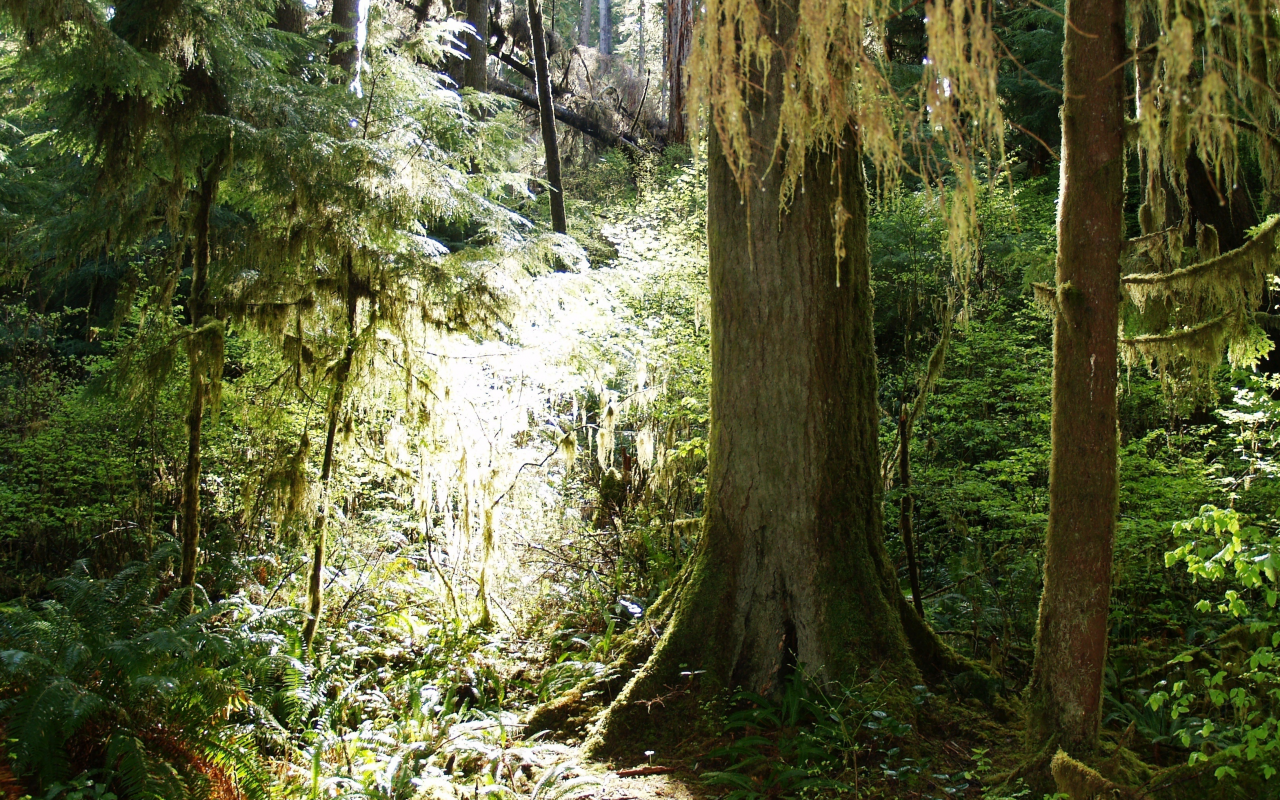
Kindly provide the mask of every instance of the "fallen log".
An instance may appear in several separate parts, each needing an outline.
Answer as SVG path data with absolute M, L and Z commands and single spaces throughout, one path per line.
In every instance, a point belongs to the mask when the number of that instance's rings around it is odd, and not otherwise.
M 590 136 L 606 146 L 619 148 L 634 156 L 660 148 L 663 143 L 659 141 L 649 144 L 640 142 L 628 135 L 620 134 L 608 129 L 597 122 L 560 104 L 552 104 L 556 119 L 586 135 Z M 491 77 L 489 84 L 490 91 L 516 100 L 530 109 L 537 110 L 537 98 L 532 92 L 498 78 Z

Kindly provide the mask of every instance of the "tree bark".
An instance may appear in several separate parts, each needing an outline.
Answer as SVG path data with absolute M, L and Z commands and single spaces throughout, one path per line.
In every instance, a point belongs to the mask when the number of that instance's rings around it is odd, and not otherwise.
M 305 27 L 307 11 L 302 0 L 278 0 L 271 27 L 289 33 L 300 35 L 305 34 Z
M 346 341 L 342 356 L 335 368 L 326 417 L 326 435 L 320 482 L 320 508 L 315 525 L 315 541 L 313 545 L 313 555 L 308 584 L 308 610 L 303 632 L 306 649 L 311 649 L 323 609 L 323 574 L 326 557 L 328 508 L 330 501 L 330 490 L 334 461 L 335 439 L 354 355 L 358 301 L 358 296 L 352 285 L 352 262 L 349 254 L 345 260 L 347 302 L 346 317 Z
M 553 231 L 564 234 L 567 230 L 562 185 L 559 152 L 555 126 L 555 120 L 544 29 L 540 0 L 529 0 L 529 15 L 534 54 L 540 124 L 544 146 Z
M 1053 742 L 1077 757 L 1096 749 L 1100 721 L 1118 491 L 1117 362 L 1120 256 L 1124 238 L 1124 196 L 1125 0 L 1067 0 L 1064 54 L 1064 99 L 1057 268 L 1057 311 L 1054 323 L 1054 357 L 1050 503 L 1044 575 L 1032 679 L 1028 691 L 1029 730 L 1034 744 L 1043 747 Z
M 489 29 L 489 0 L 467 0 L 466 5 L 468 22 L 476 32 L 465 37 L 468 59 L 463 69 L 461 85 L 479 92 L 488 92 L 487 68 Z
M 667 0 L 666 7 L 665 42 L 665 59 L 668 88 L 668 137 L 670 141 L 682 143 L 687 142 L 687 127 L 685 115 L 685 66 L 692 50 L 693 0 Z
M 637 37 L 636 60 L 635 69 L 638 75 L 645 74 L 645 51 L 646 47 L 645 38 L 645 10 L 646 12 L 645 0 L 640 0 L 638 4 L 639 10 L 637 16 L 637 29 L 636 33 Z
M 900 499 L 899 518 L 900 528 L 908 563 L 908 576 L 912 594 L 912 602 L 916 612 L 923 621 L 925 616 L 923 606 L 913 532 L 913 497 L 911 493 L 910 450 L 911 428 L 908 407 L 904 401 L 902 405 L 899 420 L 899 484 L 903 493 Z
M 781 207 L 782 167 L 771 159 L 781 108 L 783 70 L 780 53 L 748 98 L 750 140 L 759 143 L 748 195 L 743 197 L 712 125 L 708 153 L 708 229 L 712 373 L 710 449 L 704 529 L 671 620 L 652 657 L 611 706 L 587 748 L 625 761 L 683 734 L 701 714 L 696 703 L 732 686 L 774 696 L 797 670 L 814 681 L 850 681 L 878 670 L 896 714 L 912 714 L 902 692 L 921 680 L 908 637 L 929 638 L 918 621 L 908 632 L 903 617 L 916 617 L 900 593 L 895 571 L 884 550 L 877 436 L 878 414 L 867 225 L 868 205 L 860 148 L 851 129 L 841 146 L 804 155 L 806 180 L 787 208 Z M 782 3 L 762 5 L 779 42 L 789 42 L 796 29 L 796 13 Z M 832 208 L 839 202 L 850 215 L 843 231 L 845 260 L 837 262 Z
M 359 0 L 334 0 L 330 16 L 330 23 L 335 27 L 330 36 L 329 60 L 332 65 L 340 67 L 349 74 L 354 70 L 359 60 L 359 52 L 357 44 L 357 32 L 359 8 Z
M 591 20 L 592 18 L 592 0 L 581 0 L 581 4 L 580 15 L 578 25 L 578 44 L 585 47 L 590 45 Z
M 603 55 L 609 55 L 612 51 L 612 31 L 611 8 L 610 0 L 598 0 L 599 16 L 599 52 Z
M 194 221 L 195 241 L 192 262 L 192 277 L 188 307 L 192 329 L 187 341 L 189 376 L 189 400 L 186 424 L 188 436 L 187 456 L 183 475 L 180 590 L 183 594 L 181 602 L 185 612 L 190 613 L 194 608 L 194 590 L 201 534 L 199 497 L 202 461 L 202 430 L 204 409 L 209 387 L 210 357 L 220 357 L 220 330 L 208 329 L 209 321 L 206 316 L 211 308 L 208 285 L 211 210 L 215 201 L 219 177 L 217 167 L 210 167 L 200 184 Z

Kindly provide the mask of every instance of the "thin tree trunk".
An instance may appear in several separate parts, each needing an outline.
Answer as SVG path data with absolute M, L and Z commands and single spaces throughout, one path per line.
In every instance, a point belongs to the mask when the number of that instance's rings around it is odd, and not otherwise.
M 665 60 L 668 89 L 668 136 L 670 141 L 684 143 L 687 139 L 687 127 L 685 115 L 685 66 L 692 50 L 693 0 L 667 0 L 666 7 L 665 45 Z
M 913 533 L 913 497 L 911 493 L 910 448 L 911 429 L 908 406 L 904 401 L 901 407 L 899 422 L 899 484 L 903 493 L 900 499 L 899 521 L 908 563 L 908 575 L 912 593 L 912 602 L 917 614 L 924 620 L 924 612 L 919 577 L 919 569 L 916 557 Z
M 466 5 L 468 22 L 474 29 L 474 34 L 468 34 L 465 40 L 467 48 L 468 58 L 462 72 L 462 86 L 481 92 L 488 92 L 487 69 L 489 30 L 488 0 L 467 0 Z
M 599 52 L 604 55 L 609 55 L 612 51 L 612 32 L 611 7 L 610 0 L 598 0 L 599 16 Z
M 357 28 L 359 21 L 359 0 L 334 0 L 330 16 L 330 22 L 334 27 L 330 41 L 329 60 L 332 65 L 339 66 L 349 74 L 354 70 L 359 60 L 359 51 L 357 45 Z
M 190 613 L 194 607 L 194 589 L 200 542 L 200 510 L 199 493 L 201 466 L 201 443 L 205 393 L 206 389 L 198 359 L 189 348 L 189 377 L 190 387 L 187 419 L 188 445 L 183 481 L 182 528 L 182 561 L 179 587 L 186 595 L 182 600 L 183 611 Z
M 181 602 L 185 611 L 190 614 L 194 607 L 194 590 L 201 532 L 199 495 L 202 459 L 202 430 L 205 402 L 209 387 L 210 358 L 220 357 L 220 348 L 213 339 L 221 336 L 220 330 L 206 330 L 206 318 L 210 305 L 208 295 L 208 273 L 210 261 L 210 220 L 219 178 L 217 167 L 210 167 L 201 182 L 194 223 L 196 236 L 192 261 L 192 277 L 188 307 L 192 331 L 187 341 L 189 372 L 189 399 L 187 419 L 188 447 L 183 479 L 181 566 L 179 588 L 184 594 Z
M 347 255 L 345 262 L 347 301 L 347 337 L 342 357 L 335 368 L 332 387 L 326 414 L 326 435 L 320 482 L 320 509 L 315 525 L 315 538 L 312 563 L 309 576 L 307 618 L 302 631 L 306 649 L 311 649 L 323 609 L 323 574 L 326 557 L 328 509 L 330 501 L 330 490 L 334 461 L 335 440 L 354 354 L 358 297 L 352 288 L 351 257 Z
M 535 61 L 540 124 L 544 146 L 553 231 L 564 234 L 567 229 L 562 186 L 560 162 L 544 29 L 540 0 L 529 0 L 529 14 Z
M 590 42 L 590 38 L 592 14 L 592 0 L 581 0 L 581 4 L 580 15 L 578 25 L 578 44 L 585 47 L 589 46 Z
M 636 68 L 637 74 L 644 74 L 645 70 L 645 11 L 646 9 L 645 0 L 639 0 L 639 12 L 637 16 L 637 57 Z
M 587 747 L 595 753 L 630 759 L 698 714 L 697 701 L 734 687 L 774 696 L 797 671 L 817 681 L 849 681 L 878 668 L 896 713 L 910 716 L 910 703 L 900 693 L 921 680 L 911 644 L 923 628 L 904 599 L 884 547 L 877 437 L 878 415 L 867 224 L 868 206 L 860 148 L 852 130 L 842 145 L 805 155 L 804 187 L 785 210 L 781 207 L 782 167 L 770 158 L 781 114 L 781 55 L 775 55 L 762 90 L 748 97 L 750 140 L 759 144 L 748 196 L 743 197 L 712 125 L 708 153 L 708 228 L 712 371 L 710 451 L 703 536 L 683 578 L 685 584 L 668 627 L 652 657 L 612 705 Z M 796 30 L 796 13 L 780 3 L 762 6 L 779 41 L 787 42 Z M 846 211 L 843 263 L 837 260 L 832 209 L 839 202 Z
M 1028 706 L 1031 740 L 1040 747 L 1055 744 L 1078 756 L 1096 748 L 1100 722 L 1118 490 L 1117 396 L 1118 362 L 1119 259 L 1124 238 L 1123 210 L 1124 196 L 1125 0 L 1068 0 L 1066 10 L 1061 198 L 1058 221 L 1057 296 L 1055 321 L 1050 502 L 1044 577 Z

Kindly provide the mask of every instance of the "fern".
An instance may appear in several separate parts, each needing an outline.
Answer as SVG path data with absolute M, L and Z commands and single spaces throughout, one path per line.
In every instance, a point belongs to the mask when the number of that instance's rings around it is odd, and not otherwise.
M 197 614 L 183 615 L 178 611 L 179 593 L 155 602 L 165 591 L 177 549 L 166 546 L 146 563 L 135 563 L 110 579 L 89 578 L 82 561 L 72 575 L 50 583 L 54 598 L 32 606 L 16 603 L 0 606 L 0 721 L 13 739 L 11 750 L 17 769 L 41 788 L 92 771 L 121 798 L 169 800 L 215 796 L 267 797 L 265 781 L 248 727 L 238 720 L 248 717 L 243 665 L 257 661 L 270 639 L 246 627 L 227 628 L 228 604 L 213 604 Z

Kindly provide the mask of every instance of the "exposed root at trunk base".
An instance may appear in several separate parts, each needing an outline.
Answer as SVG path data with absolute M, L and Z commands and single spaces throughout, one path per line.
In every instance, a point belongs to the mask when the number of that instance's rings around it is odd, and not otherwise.
M 1009 788 L 1020 780 L 1037 796 L 1056 792 L 1075 800 L 1123 800 L 1150 796 L 1153 769 L 1125 746 L 1105 742 L 1091 755 L 1080 754 L 1078 759 L 1063 751 L 1056 737 L 1008 773 L 994 776 L 987 781 L 991 785 Z
M 730 686 L 706 676 L 691 665 L 697 656 L 681 648 L 666 646 L 651 638 L 645 653 L 653 653 L 629 682 L 622 676 L 621 686 L 615 683 L 617 670 L 611 669 L 607 685 L 602 681 L 589 688 L 617 694 L 584 744 L 584 750 L 595 758 L 612 759 L 634 756 L 649 748 L 669 754 L 681 750 L 686 743 L 716 736 L 713 714 L 708 709 L 723 701 Z M 918 616 L 904 597 L 898 605 L 908 657 L 902 665 L 882 664 L 881 680 L 899 688 L 882 696 L 885 710 L 896 718 L 909 722 L 916 712 L 910 687 L 921 681 L 945 688 L 963 699 L 977 696 L 1002 721 L 1018 716 L 1000 695 L 1003 684 L 985 665 L 965 657 L 946 644 Z M 679 589 L 697 594 L 685 572 L 681 584 L 665 596 L 664 622 L 679 614 L 680 603 L 691 601 L 676 594 Z M 602 698 L 585 696 L 587 692 L 576 690 L 551 707 L 574 709 L 593 698 L 597 704 Z M 686 641 L 699 638 L 674 629 L 665 633 Z M 550 726 L 531 725 L 531 729 Z M 640 656 L 639 650 L 629 655 Z
M 684 579 L 679 579 L 650 607 L 634 636 L 624 647 L 602 676 L 585 680 L 561 696 L 532 710 L 527 720 L 526 731 L 530 733 L 545 731 L 572 736 L 584 733 L 602 709 L 616 698 L 638 670 L 648 661 L 671 615 L 675 597 Z
M 1050 761 L 1050 770 L 1058 792 L 1065 794 L 1072 800 L 1123 800 L 1139 797 L 1139 790 L 1120 785 L 1104 777 L 1097 771 L 1067 755 L 1063 750 L 1059 749 Z

